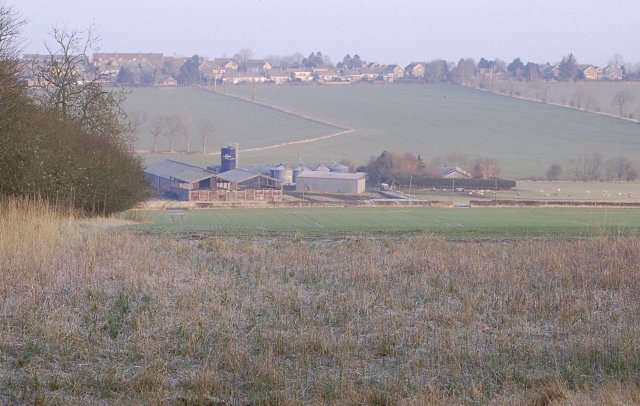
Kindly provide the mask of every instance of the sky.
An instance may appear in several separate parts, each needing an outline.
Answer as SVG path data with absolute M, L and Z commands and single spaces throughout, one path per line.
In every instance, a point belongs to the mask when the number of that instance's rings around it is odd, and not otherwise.
M 437 58 L 455 62 L 462 57 L 511 60 L 519 56 L 524 62 L 557 62 L 572 52 L 579 63 L 603 66 L 617 53 L 628 63 L 640 63 L 640 0 L 558 0 L 554 1 L 512 0 L 177 0 L 4 0 L 4 4 L 10 6 L 26 20 L 23 31 L 25 53 L 45 53 L 45 44 L 53 26 L 83 30 L 94 24 L 101 37 L 100 50 L 104 52 L 159 52 L 169 55 L 183 56 L 230 57 L 242 48 L 249 48 L 256 59 L 271 55 L 288 55 L 299 52 L 305 55 L 318 50 L 338 63 L 346 54 L 357 54 L 365 61 L 406 64 L 412 61 L 429 61 Z

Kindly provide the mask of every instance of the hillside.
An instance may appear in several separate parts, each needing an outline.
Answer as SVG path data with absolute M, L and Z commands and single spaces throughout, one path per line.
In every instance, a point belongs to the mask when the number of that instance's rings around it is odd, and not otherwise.
M 256 101 L 303 114 L 353 129 L 351 133 L 306 144 L 298 144 L 262 151 L 244 153 L 244 160 L 256 162 L 295 161 L 301 158 L 309 162 L 348 158 L 359 165 L 383 150 L 411 151 L 427 159 L 455 152 L 498 158 L 507 177 L 541 176 L 551 163 L 560 163 L 568 174 L 573 170 L 573 160 L 577 153 L 600 152 L 606 156 L 625 155 L 635 160 L 636 166 L 640 166 L 640 125 L 609 117 L 545 104 L 515 99 L 451 85 L 404 85 L 382 86 L 359 85 L 355 86 L 261 86 L 256 89 Z M 217 145 L 226 141 L 239 142 L 241 149 L 272 145 L 295 139 L 311 138 L 337 132 L 336 128 L 300 117 L 222 95 L 194 89 L 157 90 L 135 89 L 127 102 L 127 109 L 144 107 L 158 114 L 176 109 L 193 112 L 193 116 L 209 116 L 216 122 L 216 132 L 209 145 Z M 251 87 L 229 86 L 227 92 L 244 97 L 250 97 Z M 202 158 L 192 155 L 185 159 L 193 162 L 210 161 L 211 157 Z M 143 135 L 140 146 L 149 146 L 149 137 Z

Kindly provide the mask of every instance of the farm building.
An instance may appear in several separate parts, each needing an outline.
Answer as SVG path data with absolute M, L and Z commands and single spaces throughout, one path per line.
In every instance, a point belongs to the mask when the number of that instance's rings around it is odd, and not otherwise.
M 443 178 L 456 179 L 469 179 L 473 176 L 463 169 L 459 167 L 438 167 L 437 170 L 439 176 Z
M 189 200 L 189 195 L 191 190 L 206 189 L 210 189 L 213 182 L 214 174 L 199 167 L 171 160 L 164 160 L 147 165 L 143 170 L 151 182 L 152 187 L 157 193 L 160 196 L 182 200 Z
M 365 190 L 365 181 L 366 173 L 359 172 L 357 173 L 345 173 L 322 171 L 305 171 L 297 175 L 296 180 L 296 191 L 334 193 L 363 193 Z
M 281 200 L 282 195 L 279 180 L 262 174 L 236 168 L 222 173 L 216 174 L 199 167 L 171 160 L 166 160 L 149 164 L 144 170 L 151 183 L 152 187 L 160 196 L 187 201 L 207 202 L 222 201 L 250 201 L 259 200 L 274 201 Z
M 275 178 L 243 169 L 237 168 L 225 172 L 214 175 L 214 181 L 209 189 L 191 191 L 189 200 L 199 202 L 228 201 L 279 201 L 282 199 L 281 182 Z

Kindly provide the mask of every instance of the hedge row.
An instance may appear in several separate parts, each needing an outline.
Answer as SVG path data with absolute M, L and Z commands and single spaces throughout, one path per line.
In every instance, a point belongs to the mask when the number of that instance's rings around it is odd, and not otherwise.
M 516 186 L 516 182 L 512 180 L 500 179 L 456 179 L 438 178 L 413 176 L 412 178 L 406 177 L 395 178 L 395 185 L 408 186 L 411 181 L 411 186 L 422 187 L 451 188 L 451 187 L 471 189 L 510 189 Z

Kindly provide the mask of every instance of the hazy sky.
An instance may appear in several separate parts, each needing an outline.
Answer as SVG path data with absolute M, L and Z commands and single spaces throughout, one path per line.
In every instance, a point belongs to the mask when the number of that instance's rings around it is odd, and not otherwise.
M 312 0 L 4 0 L 26 19 L 24 52 L 44 52 L 43 42 L 54 25 L 83 29 L 94 23 L 102 36 L 101 50 L 105 52 L 160 52 L 171 55 L 231 56 L 241 48 L 250 48 L 256 58 L 270 54 L 287 55 L 298 51 L 307 56 L 311 51 L 320 51 L 337 62 L 346 54 L 359 54 L 363 60 L 405 64 L 411 61 L 440 58 L 455 61 L 462 57 L 511 60 L 520 56 L 524 61 L 555 62 L 571 51 L 575 54 L 579 63 L 605 64 L 614 54 L 621 54 L 627 62 L 640 63 L 640 0 Z

